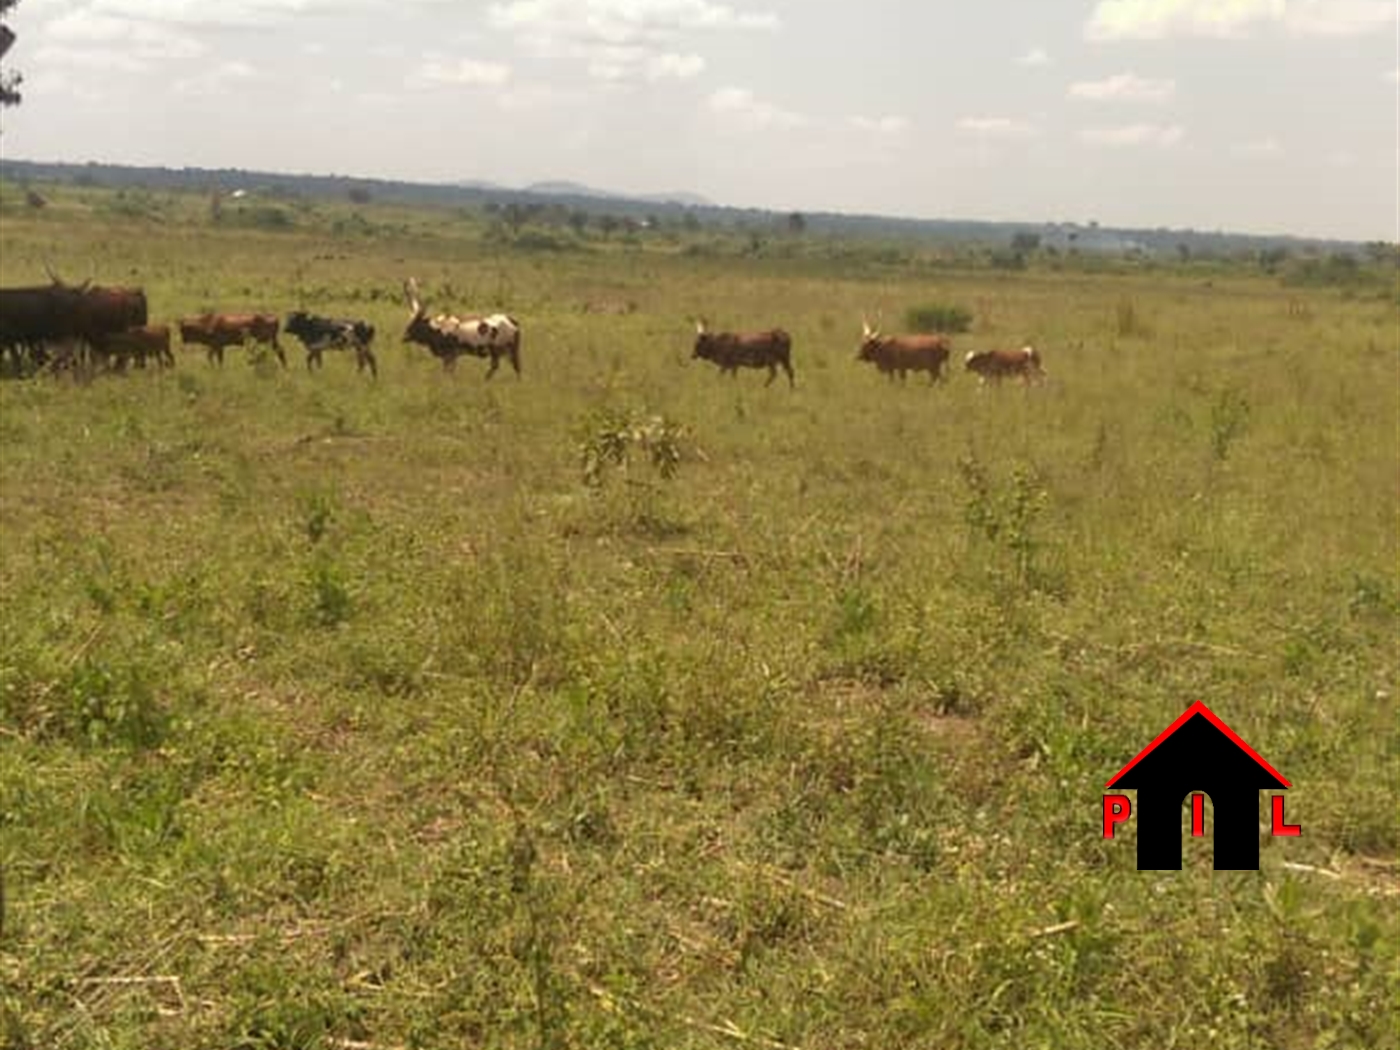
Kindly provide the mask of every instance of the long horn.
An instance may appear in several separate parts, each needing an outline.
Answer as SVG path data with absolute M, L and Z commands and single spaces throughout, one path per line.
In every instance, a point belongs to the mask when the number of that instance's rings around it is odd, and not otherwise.
M 869 323 L 868 318 L 864 315 L 862 315 L 863 336 L 867 338 L 870 337 L 873 333 Z
M 415 278 L 411 277 L 405 281 L 404 287 L 412 312 L 412 316 L 416 316 L 422 312 L 422 308 Z
M 703 318 L 696 318 L 696 324 L 697 334 L 704 334 L 705 330 L 705 323 Z
M 62 280 L 46 262 L 44 268 L 53 285 L 59 287 L 63 287 L 64 283 Z

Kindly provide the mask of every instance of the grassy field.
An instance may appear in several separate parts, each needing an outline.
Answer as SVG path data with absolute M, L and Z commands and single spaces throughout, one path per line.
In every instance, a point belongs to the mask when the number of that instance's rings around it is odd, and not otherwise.
M 62 276 L 145 286 L 155 322 L 203 309 L 308 308 L 377 324 L 378 383 L 335 354 L 321 373 L 236 354 L 221 371 L 183 350 L 171 372 L 0 382 L 0 1046 L 7 1050 L 332 1048 L 1381 1047 L 1400 1026 L 1397 581 L 1397 319 L 1395 290 L 1298 289 L 1241 268 L 992 271 L 830 242 L 739 259 L 709 233 L 547 252 L 489 239 L 478 216 L 320 206 L 281 230 L 209 222 L 200 199 L 121 197 L 96 189 L 55 193 L 44 211 L 0 214 L 4 285 Z M 1103 783 L 1193 700 L 1203 700 L 1293 783 L 1287 806 L 1301 839 L 1263 838 L 1260 872 L 1213 872 L 1208 839 L 1188 842 L 1183 872 L 1137 872 L 1132 831 L 1108 843 L 1099 834 Z M 954 350 L 1035 343 L 1051 377 L 1042 387 L 982 390 L 960 370 L 942 387 L 891 384 L 853 359 L 861 317 L 933 302 L 963 304 L 975 319 Z M 478 360 L 448 375 L 422 349 L 400 345 L 410 273 L 436 309 L 505 308 L 522 320 L 524 376 L 483 381 Z M 792 334 L 798 387 L 727 378 L 689 356 L 695 313 L 722 327 L 785 326 Z M 663 480 L 640 453 L 585 485 L 579 451 L 608 419 L 655 417 L 683 427 L 675 476 Z M 625 317 L 586 308 L 635 302 Z

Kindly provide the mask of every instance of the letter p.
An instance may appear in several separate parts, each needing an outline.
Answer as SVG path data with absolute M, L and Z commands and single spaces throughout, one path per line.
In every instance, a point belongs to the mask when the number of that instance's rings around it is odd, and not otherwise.
M 1124 795 L 1104 795 L 1103 800 L 1103 838 L 1114 838 L 1115 825 L 1125 822 L 1131 817 L 1131 803 L 1128 797 Z

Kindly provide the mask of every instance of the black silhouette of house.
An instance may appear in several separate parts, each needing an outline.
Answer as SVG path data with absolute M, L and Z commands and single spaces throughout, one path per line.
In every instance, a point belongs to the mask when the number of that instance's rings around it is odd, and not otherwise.
M 1137 857 L 1139 870 L 1182 868 L 1182 803 L 1188 794 L 1201 791 L 1211 799 L 1213 808 L 1213 853 L 1215 870 L 1257 870 L 1259 866 L 1259 793 L 1262 789 L 1291 787 L 1287 781 L 1201 702 L 1196 702 L 1124 767 L 1107 783 L 1109 788 L 1136 789 L 1138 830 Z

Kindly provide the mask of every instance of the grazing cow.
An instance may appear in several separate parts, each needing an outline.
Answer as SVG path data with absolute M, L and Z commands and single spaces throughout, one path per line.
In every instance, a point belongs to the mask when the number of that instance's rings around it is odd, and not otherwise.
M 948 340 L 940 335 L 883 335 L 863 319 L 863 337 L 857 353 L 857 361 L 872 363 L 892 381 L 896 373 L 903 382 L 910 371 L 927 371 L 931 385 L 943 377 L 943 369 L 949 357 L 950 350 Z
M 173 366 L 174 362 L 171 346 L 171 333 L 169 325 L 159 324 L 134 327 L 105 335 L 94 344 L 94 349 L 118 371 L 124 371 L 128 362 L 134 361 L 138 367 L 144 368 L 148 360 L 154 361 L 158 367 Z
M 410 319 L 403 341 L 421 345 L 442 361 L 445 370 L 453 370 L 458 357 L 465 355 L 490 359 L 490 366 L 485 377 L 489 380 L 497 372 L 501 356 L 509 360 L 518 378 L 521 373 L 520 355 L 521 331 L 519 323 L 508 315 L 500 313 L 484 316 L 457 316 L 440 314 L 428 319 L 422 305 L 415 280 L 411 278 L 404 284 L 411 311 Z
M 48 359 L 48 345 L 62 343 L 95 346 L 108 334 L 147 323 L 147 300 L 141 289 L 93 286 L 89 280 L 78 286 L 67 285 L 51 273 L 51 285 L 0 290 L 0 352 L 9 351 L 17 371 L 23 371 L 27 356 L 29 364 L 36 366 Z
M 767 368 L 770 376 L 764 386 L 771 385 L 776 377 L 778 368 L 785 370 L 791 386 L 795 386 L 795 377 L 791 362 L 791 338 L 785 331 L 778 329 L 756 332 L 731 333 L 707 331 L 704 319 L 696 321 L 697 335 L 692 357 L 710 361 L 719 366 L 722 372 L 736 377 L 739 367 Z
M 998 384 L 1004 379 L 1012 376 L 1019 377 L 1025 384 L 1045 379 L 1039 354 L 1033 347 L 1027 346 L 1019 350 L 996 350 L 969 352 L 965 359 L 965 369 L 978 375 L 980 383 L 984 385 L 989 380 Z
M 326 350 L 354 349 L 358 372 L 368 367 L 373 377 L 377 378 L 377 363 L 371 348 L 375 332 L 374 326 L 364 321 L 327 318 L 310 314 L 304 311 L 295 311 L 288 315 L 282 330 L 302 341 L 307 350 L 307 368 L 322 367 L 322 353 Z
M 251 340 L 257 344 L 270 345 L 284 368 L 287 364 L 285 354 L 278 340 L 280 322 L 275 314 L 219 314 L 207 313 L 196 317 L 184 318 L 178 323 L 182 342 L 187 345 L 196 344 L 205 346 L 209 362 L 222 366 L 224 349 L 229 346 L 240 346 Z

